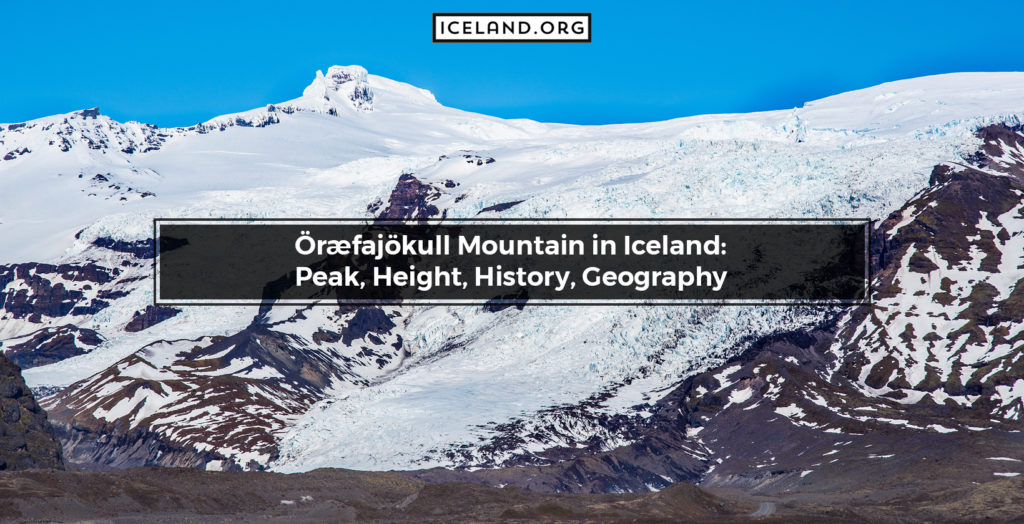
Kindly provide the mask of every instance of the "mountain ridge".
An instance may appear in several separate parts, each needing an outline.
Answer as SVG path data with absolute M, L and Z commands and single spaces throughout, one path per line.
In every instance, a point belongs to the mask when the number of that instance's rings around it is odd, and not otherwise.
M 760 424 L 802 442 L 836 428 L 848 411 L 786 402 L 802 395 L 835 403 L 846 396 L 894 416 L 906 398 L 942 403 L 978 386 L 1001 416 L 1014 414 L 1016 335 L 979 312 L 990 302 L 1005 309 L 1002 321 L 1015 315 L 1015 268 L 977 258 L 995 291 L 969 282 L 948 252 L 914 225 L 940 193 L 966 194 L 965 186 L 987 189 L 988 204 L 971 201 L 976 217 L 987 217 L 1008 194 L 998 181 L 1016 177 L 1021 165 L 1019 115 L 1024 114 L 1022 74 L 956 76 L 897 82 L 807 104 L 801 109 L 741 115 L 710 115 L 646 124 L 575 126 L 509 121 L 445 108 L 423 93 L 352 69 L 327 71 L 309 92 L 312 101 L 352 106 L 331 116 L 329 104 L 287 113 L 286 103 L 227 116 L 223 126 L 174 136 L 144 125 L 120 128 L 95 111 L 0 132 L 0 152 L 30 149 L 0 164 L 0 230 L 5 256 L 27 261 L 0 265 L 0 350 L 25 363 L 24 375 L 55 419 L 70 461 L 96 468 L 164 464 L 216 469 L 271 469 L 295 472 L 324 467 L 416 470 L 520 467 L 547 468 L 530 487 L 584 490 L 656 490 L 676 480 L 755 484 L 770 461 L 748 457 L 725 460 L 738 441 L 701 442 L 733 421 Z M 892 230 L 894 239 L 916 238 L 921 247 L 878 263 L 901 275 L 892 311 L 907 311 L 923 297 L 954 303 L 972 343 L 953 371 L 929 361 L 922 348 L 953 348 L 938 327 L 890 334 L 865 316 L 841 320 L 875 353 L 857 350 L 846 361 L 815 345 L 840 336 L 820 327 L 833 313 L 813 308 L 591 308 L 584 319 L 572 308 L 345 308 L 332 303 L 311 308 L 281 306 L 152 308 L 150 228 L 154 217 L 385 216 L 390 218 L 459 217 L 872 217 Z M 1013 253 L 1019 227 L 1009 210 L 962 228 L 948 226 L 956 206 L 945 204 L 940 217 L 963 248 Z M 939 443 L 945 429 L 959 431 L 917 407 L 921 429 L 902 429 Z M 948 274 L 949 289 L 909 286 L 934 265 Z M 990 342 L 1000 335 L 1002 357 L 977 353 L 982 334 Z M 99 134 L 60 134 L 65 119 Z M 660 465 L 645 452 L 674 452 L 674 464 Z M 753 346 L 768 360 L 736 359 Z M 781 396 L 745 412 L 768 391 Z M 795 482 L 799 472 L 787 471 L 774 486 Z M 884 460 L 836 451 L 853 462 Z M 912 242 L 876 254 L 891 258 Z M 896 315 L 901 326 L 923 319 Z M 852 418 L 850 428 L 875 424 Z

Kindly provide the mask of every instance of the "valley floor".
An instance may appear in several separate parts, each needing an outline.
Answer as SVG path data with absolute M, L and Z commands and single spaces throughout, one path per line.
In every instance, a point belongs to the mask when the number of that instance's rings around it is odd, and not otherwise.
M 106 472 L 32 471 L 0 473 L 0 520 L 7 522 L 69 521 L 130 522 L 303 522 L 350 521 L 407 522 L 411 521 L 462 522 L 521 521 L 574 522 L 918 522 L 977 522 L 983 520 L 1007 521 L 1024 519 L 1024 478 L 1004 478 L 983 483 L 959 482 L 955 475 L 927 477 L 912 485 L 880 479 L 877 484 L 840 492 L 812 491 L 756 496 L 734 488 L 703 489 L 682 482 L 656 493 L 611 495 L 535 493 L 517 488 L 497 488 L 468 483 L 429 483 L 404 474 L 325 469 L 299 474 L 251 472 L 207 472 L 183 468 L 141 468 Z

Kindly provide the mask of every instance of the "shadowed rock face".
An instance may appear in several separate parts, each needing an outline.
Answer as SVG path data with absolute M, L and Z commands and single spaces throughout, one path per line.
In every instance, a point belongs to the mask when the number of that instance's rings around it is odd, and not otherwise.
M 136 312 L 130 322 L 125 326 L 124 330 L 128 332 L 136 332 L 144 330 L 173 317 L 177 315 L 181 310 L 177 308 L 161 306 L 148 305 L 145 310 Z
M 46 414 L 37 403 L 22 377 L 18 366 L 0 353 L 0 470 L 18 470 L 42 468 L 49 469 L 63 469 L 64 465 L 60 443 L 55 436 Z
M 387 206 L 377 217 L 381 219 L 401 219 L 410 220 L 415 219 L 424 220 L 438 216 L 441 212 L 432 202 L 436 201 L 441 195 L 441 190 L 433 185 L 424 183 L 411 174 L 402 174 L 388 201 Z
M 103 340 L 96 331 L 68 324 L 63 326 L 44 328 L 25 336 L 12 340 L 4 341 L 3 345 L 6 356 L 23 369 L 45 365 L 83 354 L 100 344 Z
M 130 254 L 139 259 L 151 259 L 155 257 L 154 247 L 152 239 L 146 239 L 138 241 L 125 241 L 115 240 L 109 237 L 98 237 L 91 243 L 95 246 L 108 249 L 117 252 Z

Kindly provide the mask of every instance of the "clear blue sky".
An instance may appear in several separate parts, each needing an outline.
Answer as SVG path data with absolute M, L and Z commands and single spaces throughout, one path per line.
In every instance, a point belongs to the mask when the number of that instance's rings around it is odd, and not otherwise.
M 1024 70 L 1024 56 L 1015 27 L 1024 17 L 1024 1 L 959 2 L 863 1 L 781 2 L 455 2 L 317 1 L 217 3 L 213 1 L 137 2 L 8 2 L 0 18 L 0 122 L 13 122 L 94 106 L 118 120 L 138 120 L 165 126 L 190 124 L 220 115 L 297 97 L 319 69 L 335 64 L 361 64 L 374 73 L 428 88 L 446 105 L 500 116 L 575 123 L 604 123 L 657 120 L 702 113 L 739 112 L 795 107 L 810 99 L 897 79 L 945 72 Z M 431 44 L 432 11 L 593 11 L 593 44 Z

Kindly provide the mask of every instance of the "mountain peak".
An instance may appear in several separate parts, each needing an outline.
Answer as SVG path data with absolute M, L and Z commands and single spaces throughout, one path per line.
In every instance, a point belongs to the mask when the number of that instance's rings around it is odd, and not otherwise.
M 303 98 L 315 103 L 327 105 L 325 113 L 336 107 L 351 107 L 356 110 L 369 111 L 373 109 L 373 92 L 370 88 L 366 69 L 358 65 L 344 66 L 335 65 L 328 68 L 326 75 L 318 69 L 315 79 L 303 92 Z

